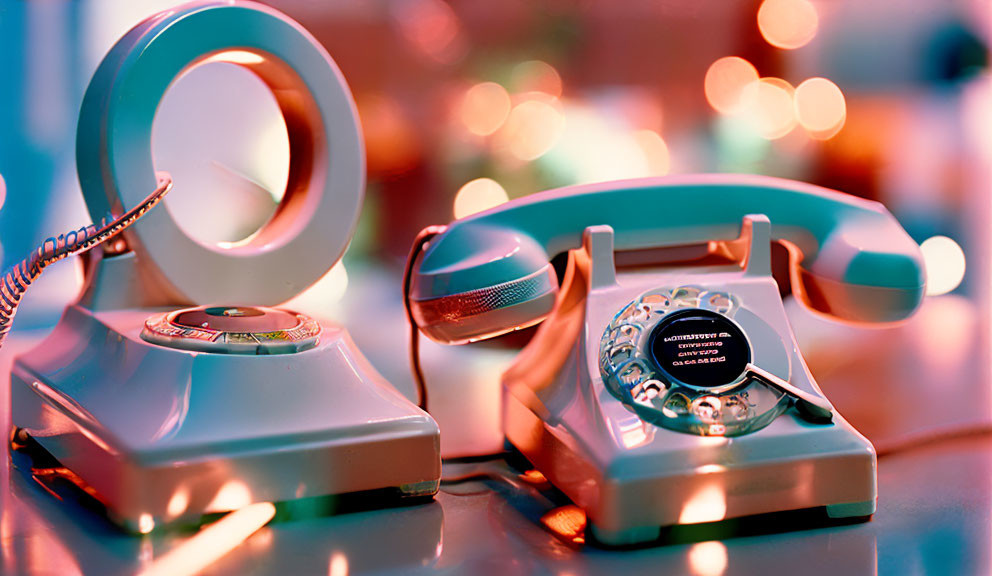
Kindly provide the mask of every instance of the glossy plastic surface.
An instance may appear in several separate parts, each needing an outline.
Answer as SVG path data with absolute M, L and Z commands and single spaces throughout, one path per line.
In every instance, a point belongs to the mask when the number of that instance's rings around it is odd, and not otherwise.
M 318 322 L 308 316 L 280 309 L 257 307 L 196 307 L 154 315 L 146 319 L 141 335 L 145 341 L 171 348 L 222 354 L 248 354 L 263 355 L 290 354 L 305 351 L 317 345 L 322 330 Z
M 876 494 L 875 453 L 871 444 L 839 416 L 827 424 L 810 424 L 775 401 L 782 397 L 775 393 L 752 425 L 739 430 L 724 426 L 724 413 L 703 413 L 694 402 L 684 408 L 692 414 L 673 415 L 687 423 L 662 426 L 653 415 L 664 410 L 619 400 L 601 378 L 600 339 L 619 312 L 639 295 L 651 294 L 665 286 L 696 286 L 703 293 L 722 293 L 756 320 L 741 323 L 752 346 L 754 362 L 805 392 L 822 397 L 796 345 L 769 264 L 769 226 L 767 218 L 749 217 L 745 225 L 750 246 L 746 267 L 679 268 L 614 274 L 612 234 L 608 227 L 588 228 L 583 249 L 571 253 L 570 274 L 554 311 L 504 377 L 504 430 L 509 440 L 557 487 L 586 512 L 594 536 L 609 544 L 632 544 L 656 539 L 664 526 L 709 522 L 766 513 L 824 507 L 830 517 L 864 517 L 874 513 Z M 643 372 L 635 384 L 645 384 Z
M 83 101 L 77 134 L 77 165 L 81 185 L 91 215 L 97 218 L 113 207 L 136 205 L 156 185 L 151 149 L 152 127 L 158 105 L 172 82 L 192 66 L 209 61 L 229 62 L 251 70 L 270 87 L 286 121 L 290 143 L 290 169 L 285 198 L 273 219 L 247 241 L 225 248 L 200 244 L 183 232 L 168 210 L 157 210 L 124 235 L 142 263 L 171 294 L 173 301 L 197 304 L 276 305 L 296 295 L 326 273 L 342 255 L 355 228 L 364 193 L 364 154 L 357 114 L 346 82 L 326 51 L 300 25 L 267 6 L 238 0 L 229 2 L 195 2 L 155 15 L 133 28 L 109 52 L 94 75 Z
M 78 174 L 92 214 L 120 204 L 130 207 L 153 175 L 150 145 L 152 124 L 158 103 L 172 81 L 190 67 L 210 60 L 234 63 L 255 72 L 272 91 L 286 121 L 290 144 L 290 176 L 284 200 L 270 222 L 247 240 L 225 248 L 204 245 L 185 235 L 166 209 L 158 210 L 125 240 L 133 251 L 115 255 L 93 252 L 86 274 L 86 288 L 78 304 L 69 306 L 52 335 L 37 348 L 16 359 L 11 386 L 11 423 L 58 460 L 59 468 L 88 485 L 107 508 L 113 520 L 141 533 L 167 523 L 196 521 L 203 513 L 235 509 L 254 502 L 279 502 L 360 492 L 399 497 L 429 497 L 436 492 L 440 476 L 439 431 L 433 419 L 399 394 L 362 356 L 345 330 L 331 323 L 300 319 L 300 327 L 258 335 L 282 339 L 276 350 L 259 345 L 254 335 L 235 332 L 234 340 L 251 340 L 246 355 L 210 347 L 176 348 L 170 329 L 155 344 L 139 337 L 149 317 L 160 320 L 179 305 L 193 303 L 246 307 L 278 304 L 296 295 L 330 269 L 343 253 L 354 229 L 363 196 L 364 158 L 356 113 L 347 85 L 323 48 L 299 25 L 268 6 L 236 1 L 188 3 L 145 20 L 118 41 L 97 70 L 82 104 L 77 141 Z M 383 496 L 379 505 L 395 503 Z
M 735 534 L 693 525 L 696 538 L 636 549 L 603 549 L 588 537 L 580 544 L 583 516 L 554 488 L 523 482 L 524 469 L 497 461 L 478 464 L 491 475 L 443 485 L 433 503 L 272 523 L 203 571 L 215 575 L 329 574 L 332 561 L 338 575 L 346 564 L 350 575 L 514 574 L 594 576 L 606 574 L 683 574 L 695 576 L 739 576 L 802 572 L 803 576 L 850 574 L 897 576 L 919 573 L 977 575 L 992 574 L 992 440 L 989 436 L 906 444 L 906 438 L 939 439 L 941 430 L 990 421 L 987 379 L 975 366 L 989 366 L 984 317 L 977 305 L 956 295 L 927 299 L 921 312 L 904 324 L 884 330 L 838 325 L 813 316 L 795 302 L 786 301 L 786 311 L 817 381 L 845 417 L 882 449 L 895 441 L 907 449 L 878 458 L 878 509 L 870 522 L 812 529 L 777 520 L 764 525 L 770 530 Z M 53 498 L 45 485 L 12 464 L 5 454 L 0 470 L 1 537 L 0 570 L 5 576 L 44 574 L 131 575 L 156 565 L 163 556 L 182 549 L 199 532 L 166 529 L 135 538 L 73 500 Z M 500 407 L 495 382 L 468 380 L 475 375 L 494 375 L 508 350 L 485 346 L 442 346 L 427 342 L 431 395 L 439 411 L 445 401 L 463 419 L 446 421 L 439 415 L 443 441 L 452 445 L 499 433 L 499 423 L 484 415 Z M 351 268 L 345 310 L 363 310 L 344 323 L 360 348 L 381 373 L 409 395 L 414 394 L 404 349 L 405 321 L 395 270 Z M 0 353 L 0 374 L 8 373 L 12 357 L 36 346 L 43 332 L 16 331 Z M 0 428 L 9 429 L 8 381 L 0 379 Z M 933 334 L 954 328 L 961 337 L 935 343 Z M 446 467 L 445 476 L 460 476 L 475 467 Z
M 539 271 L 555 255 L 580 246 L 582 231 L 589 226 L 610 225 L 615 231 L 617 249 L 626 250 L 734 239 L 740 235 L 742 218 L 749 213 L 764 213 L 772 221 L 772 237 L 794 248 L 799 266 L 793 277 L 793 291 L 814 309 L 843 319 L 868 322 L 903 320 L 916 310 L 924 294 L 925 274 L 918 246 L 882 205 L 800 182 L 752 175 L 692 175 L 575 186 L 532 195 L 450 224 L 444 234 L 432 241 L 413 277 L 412 299 L 415 306 L 435 306 L 468 292 L 497 286 L 516 291 L 518 283 Z M 463 340 L 500 333 L 518 319 L 500 319 L 498 309 L 542 298 L 556 289 L 551 281 L 540 289 L 521 292 L 519 298 L 502 298 L 491 308 L 486 328 L 461 335 Z M 427 335 L 445 341 L 438 322 L 421 325 Z M 537 321 L 551 310 L 549 306 L 529 320 Z
M 790 376 L 792 363 L 787 345 L 772 326 L 750 309 L 743 308 L 737 296 L 717 290 L 712 291 L 691 285 L 655 288 L 631 301 L 611 320 L 600 339 L 599 356 L 600 375 L 611 392 L 646 421 L 675 430 L 710 436 L 736 436 L 753 432 L 769 424 L 788 407 L 789 398 L 780 391 L 745 375 L 746 364 L 752 361 L 787 380 Z M 679 381 L 664 373 L 650 350 L 653 330 L 673 314 L 690 313 L 699 309 L 721 315 L 739 324 L 738 333 L 745 343 L 749 355 L 726 383 L 716 386 L 702 387 Z M 725 338 L 716 335 L 711 340 L 726 346 Z M 719 351 L 711 345 L 707 352 Z M 704 359 L 727 357 L 711 355 Z
M 316 348 L 293 354 L 266 356 L 197 353 L 150 344 L 140 337 L 148 310 L 127 310 L 95 314 L 79 306 L 69 307 L 52 335 L 32 351 L 17 359 L 12 375 L 11 396 L 15 423 L 96 491 L 116 520 L 137 531 L 143 514 L 159 524 L 194 520 L 205 512 L 229 510 L 254 502 L 291 500 L 315 496 L 392 488 L 413 497 L 435 493 L 440 475 L 439 434 L 436 422 L 395 391 L 366 361 L 343 329 L 326 327 Z

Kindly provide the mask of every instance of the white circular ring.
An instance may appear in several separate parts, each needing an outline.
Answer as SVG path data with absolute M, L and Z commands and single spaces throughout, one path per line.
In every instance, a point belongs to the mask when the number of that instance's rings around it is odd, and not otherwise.
M 271 88 L 287 123 L 290 140 L 290 173 L 285 198 L 273 218 L 255 235 L 232 248 L 206 246 L 187 236 L 167 210 L 155 210 L 123 234 L 144 267 L 149 267 L 178 299 L 195 304 L 275 305 L 294 297 L 324 275 L 342 256 L 356 226 L 364 195 L 365 165 L 361 133 L 352 96 L 340 71 L 318 42 L 298 24 L 273 9 L 252 2 L 230 1 L 192 4 L 153 16 L 133 28 L 112 48 L 95 73 L 83 101 L 77 134 L 77 164 L 82 190 L 92 217 L 136 205 L 156 184 L 151 149 L 151 134 L 156 108 L 172 82 L 191 67 L 209 61 L 233 62 L 254 72 Z

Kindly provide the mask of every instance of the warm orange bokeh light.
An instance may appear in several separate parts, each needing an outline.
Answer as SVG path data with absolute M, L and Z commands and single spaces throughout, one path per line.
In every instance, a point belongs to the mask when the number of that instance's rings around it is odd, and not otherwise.
M 522 102 L 513 108 L 499 135 L 504 146 L 515 158 L 525 161 L 535 160 L 549 151 L 558 141 L 564 129 L 565 123 L 563 114 L 553 103 L 542 100 L 535 99 Z
M 755 67 L 746 60 L 735 56 L 719 58 L 708 68 L 704 81 L 704 90 L 707 101 L 717 111 L 724 114 L 730 114 L 736 112 L 740 107 L 742 93 L 745 87 L 758 81 L 759 77 Z
M 349 563 L 346 555 L 340 552 L 336 551 L 331 554 L 329 562 L 328 572 L 328 576 L 348 576 L 349 572 Z
M 726 517 L 727 506 L 725 492 L 721 486 L 716 484 L 711 484 L 700 487 L 683 505 L 679 519 L 679 524 L 689 524 L 719 521 Z
M 781 78 L 761 78 L 758 82 L 749 85 L 744 89 L 741 99 L 743 116 L 748 120 L 762 137 L 772 140 L 780 138 L 788 134 L 796 126 L 793 101 L 794 90 L 790 84 Z
M 252 498 L 251 492 L 247 484 L 238 480 L 229 480 L 220 488 L 212 501 L 207 505 L 206 510 L 207 513 L 235 510 L 247 506 L 251 504 Z
M 502 126 L 511 110 L 511 99 L 505 88 L 499 84 L 492 82 L 484 82 L 472 86 L 465 94 L 460 107 L 460 119 L 467 129 L 474 134 L 484 136 L 491 134 Z
M 728 565 L 728 556 L 726 547 L 723 543 L 716 541 L 710 541 L 694 544 L 690 549 L 688 559 L 691 572 L 694 576 L 719 576 L 724 573 Z
M 494 180 L 487 178 L 478 178 L 463 185 L 456 195 L 454 202 L 454 217 L 458 219 L 492 208 L 508 201 L 508 196 L 504 188 Z
M 559 98 L 562 94 L 562 80 L 557 70 L 546 62 L 537 60 L 522 62 L 514 67 L 511 74 L 511 88 L 517 92 L 541 92 Z
M 758 10 L 757 19 L 759 30 L 767 42 L 776 47 L 783 49 L 794 49 L 802 47 L 811 41 L 816 34 L 818 27 L 818 15 L 814 6 L 807 0 L 765 0 Z
M 795 91 L 795 110 L 798 121 L 810 134 L 814 138 L 825 140 L 837 134 L 843 126 L 846 118 L 846 105 L 844 96 L 839 87 L 829 80 L 822 78 L 810 78 L 799 85 Z
M 552 510 L 544 514 L 541 518 L 541 523 L 556 536 L 563 540 L 575 543 L 583 543 L 585 530 L 587 521 L 585 511 L 577 506 L 570 504 Z
M 144 513 L 139 516 L 139 520 L 138 525 L 139 533 L 144 534 L 148 534 L 153 530 L 155 526 L 155 522 L 153 517 L 150 514 Z
M 167 505 L 167 510 L 168 518 L 173 519 L 185 513 L 189 505 L 189 491 L 185 488 L 179 488 L 170 499 Z
M 535 485 L 543 485 L 548 484 L 546 477 L 539 470 L 533 469 L 529 469 L 519 476 L 520 480 L 528 484 Z
M 451 64 L 462 57 L 466 49 L 466 44 L 459 19 L 452 8 L 442 0 L 410 0 L 403 2 L 393 3 L 392 8 L 394 19 L 405 37 L 419 53 L 441 64 Z
M 156 560 L 140 572 L 140 576 L 191 575 L 199 573 L 238 546 L 273 518 L 276 511 L 274 504 L 265 502 L 251 505 L 230 513 L 215 523 L 206 527 L 195 535 Z
M 381 94 L 366 94 L 359 97 L 356 101 L 366 145 L 366 158 L 369 172 L 385 172 L 394 173 L 406 171 L 418 162 L 421 154 L 419 135 L 404 109 L 394 98 Z
M 966 259 L 962 248 L 951 238 L 944 236 L 934 236 L 924 241 L 920 246 L 924 260 L 927 273 L 927 280 L 926 295 L 933 296 L 949 293 L 957 288 L 963 280 L 966 270 Z
M 634 139 L 644 155 L 649 174 L 653 176 L 661 176 L 670 173 L 670 154 L 668 146 L 664 139 L 657 133 L 651 130 L 638 130 L 633 135 Z

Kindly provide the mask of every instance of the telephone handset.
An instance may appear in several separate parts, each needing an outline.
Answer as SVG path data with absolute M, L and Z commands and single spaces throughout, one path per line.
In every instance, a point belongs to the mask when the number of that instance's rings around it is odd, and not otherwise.
M 797 347 L 771 267 L 771 243 L 777 241 L 789 248 L 792 291 L 810 309 L 850 322 L 888 322 L 906 319 L 921 304 L 926 279 L 918 247 L 882 205 L 799 182 L 759 176 L 695 175 L 576 186 L 537 194 L 422 233 L 411 256 L 406 287 L 408 314 L 418 329 L 442 344 L 472 342 L 540 323 L 539 329 L 503 376 L 503 430 L 508 440 L 557 487 L 585 509 L 592 537 L 611 545 L 656 539 L 661 526 L 696 523 L 787 510 L 820 509 L 830 518 L 869 517 L 876 508 L 875 454 L 872 445 L 836 413 L 815 383 Z M 623 252 L 651 256 L 634 268 L 616 267 Z M 550 258 L 568 252 L 568 265 L 560 286 Z M 673 253 L 719 256 L 692 263 L 686 257 L 671 258 Z M 414 372 L 421 378 L 413 340 Z
M 452 223 L 444 234 L 432 240 L 413 276 L 410 296 L 412 311 L 423 333 L 440 342 L 455 343 L 487 338 L 540 321 L 553 307 L 558 284 L 549 257 L 581 246 L 583 229 L 595 225 L 612 226 L 617 250 L 678 245 L 737 238 L 745 214 L 764 213 L 771 221 L 773 238 L 786 244 L 801 261 L 792 276 L 792 289 L 810 308 L 846 320 L 866 322 L 902 320 L 914 312 L 924 294 L 925 278 L 918 247 L 882 205 L 807 184 L 768 177 L 744 175 L 695 175 L 578 186 L 537 194 Z

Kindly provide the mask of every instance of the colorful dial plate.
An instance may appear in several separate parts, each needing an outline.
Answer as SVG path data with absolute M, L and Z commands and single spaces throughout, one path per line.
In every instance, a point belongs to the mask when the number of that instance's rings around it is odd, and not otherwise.
M 763 363 L 770 370 L 787 379 L 791 369 L 786 347 L 773 328 L 744 306 L 735 295 L 696 286 L 679 286 L 652 290 L 641 295 L 622 308 L 606 329 L 601 340 L 599 363 L 602 377 L 608 389 L 643 419 L 670 429 L 706 436 L 735 436 L 755 431 L 767 425 L 788 407 L 788 397 L 779 390 L 746 376 L 744 368 L 751 361 Z
M 146 320 L 141 336 L 144 340 L 164 346 L 186 350 L 217 353 L 267 355 L 293 353 L 313 348 L 318 342 L 321 329 L 317 321 L 302 314 L 274 308 L 237 306 L 200 306 L 155 315 Z

